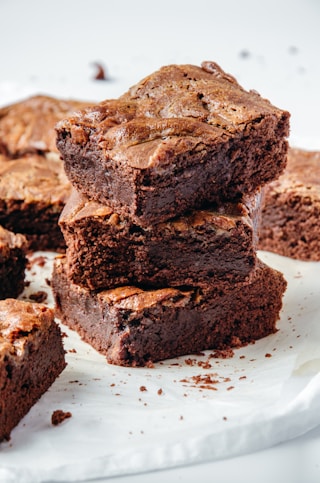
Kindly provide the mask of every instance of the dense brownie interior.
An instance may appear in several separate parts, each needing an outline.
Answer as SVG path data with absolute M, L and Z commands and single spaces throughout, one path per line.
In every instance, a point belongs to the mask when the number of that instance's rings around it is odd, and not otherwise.
M 164 67 L 140 82 L 117 100 L 109 100 L 83 110 L 57 124 L 57 145 L 64 159 L 66 172 L 74 187 L 92 199 L 108 204 L 118 213 L 131 218 L 138 224 L 145 226 L 181 214 L 187 210 L 200 207 L 205 201 L 213 202 L 223 199 L 232 200 L 246 193 L 252 193 L 259 187 L 279 176 L 286 164 L 287 140 L 289 125 L 289 113 L 273 106 L 254 91 L 247 92 L 231 77 L 215 64 L 207 62 L 200 67 L 188 65 Z
M 268 267 L 260 262 L 250 283 L 244 283 L 229 294 L 219 291 L 205 292 L 198 290 L 183 291 L 172 288 L 166 288 L 148 291 L 128 286 L 94 293 L 71 282 L 66 273 L 66 261 L 64 256 L 56 259 L 53 275 L 52 286 L 55 297 L 57 314 L 65 324 L 78 332 L 85 341 L 107 356 L 108 362 L 121 365 L 135 366 L 144 365 L 164 359 L 208 349 L 222 349 L 245 344 L 275 332 L 286 284 L 282 274 Z
M 51 385 L 65 367 L 64 352 L 60 329 L 53 319 L 53 310 L 48 308 L 43 305 L 11 299 L 7 299 L 0 302 L 0 390 L 1 394 L 0 405 L 0 441 L 10 438 L 10 434 L 13 429 L 41 396 Z

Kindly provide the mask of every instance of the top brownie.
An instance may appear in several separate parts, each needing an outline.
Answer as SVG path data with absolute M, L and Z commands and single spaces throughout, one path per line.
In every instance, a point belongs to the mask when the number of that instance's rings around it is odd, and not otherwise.
M 80 109 L 88 105 L 87 102 L 72 100 L 62 100 L 47 96 L 37 95 L 7 106 L 0 109 L 0 153 L 10 157 L 17 157 L 29 153 L 57 152 L 56 143 L 56 134 L 54 128 L 56 123 L 60 120 L 72 114 L 73 111 Z
M 285 168 L 289 125 L 289 113 L 273 106 L 254 91 L 246 91 L 229 75 L 213 62 L 203 62 L 201 67 L 190 65 L 169 65 L 148 76 L 116 100 L 107 100 L 78 112 L 57 124 L 57 146 L 64 160 L 66 173 L 75 187 L 89 198 L 106 203 L 118 213 L 131 218 L 136 224 L 145 225 L 166 220 L 190 209 L 198 208 L 207 202 L 236 199 L 242 194 L 251 194 L 259 187 L 278 177 Z

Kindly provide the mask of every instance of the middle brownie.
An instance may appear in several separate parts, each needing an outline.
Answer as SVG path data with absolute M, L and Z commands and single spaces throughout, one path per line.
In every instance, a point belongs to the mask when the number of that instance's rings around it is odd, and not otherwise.
M 216 288 L 226 289 L 236 283 L 247 280 L 256 262 L 256 252 L 258 239 L 257 232 L 260 210 L 261 193 L 245 198 L 241 202 L 210 205 L 206 209 L 191 211 L 183 216 L 143 228 L 113 212 L 110 207 L 88 199 L 74 190 L 61 215 L 59 223 L 67 245 L 67 265 L 68 275 L 73 282 L 91 290 L 111 288 L 131 284 L 135 284 L 146 287 L 161 287 L 166 286 L 177 287 L 196 286 L 205 288 L 214 284 Z

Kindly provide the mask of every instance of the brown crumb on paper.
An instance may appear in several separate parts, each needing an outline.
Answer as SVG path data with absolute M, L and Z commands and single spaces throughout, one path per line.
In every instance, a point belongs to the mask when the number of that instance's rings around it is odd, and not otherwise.
M 56 410 L 52 413 L 51 420 L 52 425 L 56 426 L 62 423 L 64 420 L 69 418 L 72 417 L 72 413 L 70 412 L 64 412 L 63 410 L 57 409 L 59 410 Z
M 140 391 L 143 392 L 147 391 L 147 388 L 144 386 L 140 386 Z
M 48 295 L 45 291 L 38 291 L 29 295 L 29 298 L 34 301 L 38 303 L 42 303 L 43 302 L 47 299 Z
M 101 80 L 106 81 L 107 79 L 106 72 L 104 67 L 101 63 L 95 62 L 94 65 L 96 69 L 96 73 L 94 77 L 95 80 Z

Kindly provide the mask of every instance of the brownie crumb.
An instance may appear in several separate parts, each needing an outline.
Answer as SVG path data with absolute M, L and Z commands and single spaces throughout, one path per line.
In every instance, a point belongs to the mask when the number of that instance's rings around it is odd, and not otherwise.
M 157 393 L 158 395 L 162 395 L 163 393 L 163 391 L 161 387 L 160 389 L 158 389 Z
M 213 352 L 210 356 L 212 358 L 218 358 L 225 359 L 232 358 L 234 355 L 234 351 L 231 349 L 226 349 L 224 350 L 217 350 Z
M 94 65 L 96 68 L 96 73 L 94 77 L 95 80 L 101 80 L 105 81 L 108 80 L 107 78 L 105 69 L 101 63 L 95 62 Z
M 44 267 L 46 263 L 47 259 L 45 256 L 37 256 L 39 257 L 35 257 L 30 263 L 31 266 L 35 265 L 35 264 L 39 266 L 40 267 Z
M 147 388 L 144 386 L 140 386 L 140 391 L 143 392 L 147 391 Z
M 26 280 L 24 283 L 25 288 L 26 287 L 29 287 L 31 283 L 31 281 L 30 280 Z
M 268 353 L 267 354 L 266 352 L 265 357 L 268 358 L 272 357 L 272 354 Z
M 74 348 L 70 349 L 67 351 L 70 353 L 77 353 L 76 349 Z
M 51 287 L 51 279 L 47 278 L 45 278 L 45 281 L 48 286 Z
M 34 301 L 40 303 L 44 302 L 47 298 L 48 295 L 47 294 L 45 291 L 38 291 L 29 295 L 29 298 Z
M 52 413 L 51 420 L 52 425 L 56 426 L 60 424 L 66 419 L 70 418 L 72 415 L 72 413 L 70 412 L 63 412 L 65 411 L 58 409 L 60 410 L 56 410 Z

